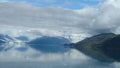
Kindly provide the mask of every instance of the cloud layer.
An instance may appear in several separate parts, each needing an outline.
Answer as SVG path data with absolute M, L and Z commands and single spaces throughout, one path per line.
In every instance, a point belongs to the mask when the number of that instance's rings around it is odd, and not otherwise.
M 1 3 L 0 6 L 1 11 L 0 12 L 0 21 L 1 25 L 4 24 L 4 25 L 23 26 L 35 28 L 40 28 L 61 29 L 67 29 L 75 31 L 74 29 L 82 31 L 87 31 L 91 33 L 95 33 L 110 32 L 114 32 L 119 33 L 119 24 L 120 26 L 119 19 L 120 13 L 119 0 L 108 0 L 102 4 L 97 8 L 87 7 L 83 9 L 77 10 L 67 10 L 67 9 L 51 7 L 41 8 L 34 6 L 33 6 L 29 4 L 21 3 L 17 4 L 13 3 Z

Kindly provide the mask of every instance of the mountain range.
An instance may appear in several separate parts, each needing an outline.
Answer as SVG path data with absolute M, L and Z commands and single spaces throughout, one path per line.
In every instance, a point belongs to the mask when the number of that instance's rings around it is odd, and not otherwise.
M 0 34 L 0 51 L 4 51 L 9 50 L 13 48 L 14 48 L 19 51 L 26 51 L 28 48 L 29 47 L 35 50 L 45 53 L 51 52 L 52 53 L 58 53 L 62 52 L 61 53 L 69 51 L 71 47 L 76 49 L 88 56 L 89 56 L 97 60 L 107 62 L 116 62 L 114 61 L 120 62 L 120 35 L 117 35 L 113 33 L 101 33 L 103 34 L 96 35 L 85 39 L 76 43 L 71 43 L 71 41 L 70 40 L 65 38 L 66 37 L 61 37 L 57 36 L 55 37 L 45 36 L 34 38 L 36 39 L 28 40 L 30 39 L 26 36 L 12 37 L 8 35 Z

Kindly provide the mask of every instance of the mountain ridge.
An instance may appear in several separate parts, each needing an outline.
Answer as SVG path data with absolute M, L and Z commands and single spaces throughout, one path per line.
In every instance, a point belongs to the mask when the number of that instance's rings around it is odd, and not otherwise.
M 114 42 L 117 42 L 113 39 L 116 38 L 117 38 L 118 41 L 116 41 L 120 44 L 120 37 L 117 36 L 120 36 L 113 33 L 101 33 L 103 34 L 96 35 L 92 37 L 88 38 L 74 44 L 73 44 L 75 48 L 87 55 L 91 57 L 100 61 L 109 62 L 119 61 L 118 62 L 120 61 L 119 55 L 120 53 L 115 50 L 117 47 L 116 47 Z M 117 51 L 120 50 L 120 47 L 119 47 Z M 116 46 L 120 46 L 120 45 L 118 45 Z M 113 41 L 108 41 L 111 40 Z M 111 45 L 112 44 L 114 45 Z

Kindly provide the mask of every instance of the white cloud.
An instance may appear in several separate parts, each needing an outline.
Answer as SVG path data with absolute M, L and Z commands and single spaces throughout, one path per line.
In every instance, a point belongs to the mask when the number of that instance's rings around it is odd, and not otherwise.
M 80 15 L 84 15 L 87 19 L 88 16 L 91 21 L 87 22 L 86 25 L 88 23 L 89 24 L 88 29 L 90 29 L 92 31 L 100 33 L 103 32 L 114 32 L 120 25 L 119 20 L 120 22 L 119 17 L 120 19 L 120 11 L 119 2 L 120 4 L 119 0 L 107 0 L 107 1 L 100 5 L 100 7 L 96 8 L 90 8 L 92 7 L 85 8 L 81 10 L 77 11 Z
M 55 8 L 51 7 L 41 8 L 27 4 L 23 3 L 25 4 L 5 3 L 1 4 L 0 7 L 1 11 L 0 12 L 0 23 L 4 25 L 22 26 L 24 26 L 32 28 L 36 28 L 40 29 L 43 28 L 53 30 L 58 30 L 62 31 L 63 30 L 81 33 L 82 32 L 91 33 L 93 34 L 105 32 L 115 32 L 120 25 L 119 23 L 120 13 L 119 0 L 107 0 L 107 1 L 100 5 L 98 8 L 86 7 L 84 9 L 76 10 L 78 11 L 69 10 L 61 8 Z
M 47 28 L 49 27 L 54 29 L 58 28 L 60 29 L 64 28 L 68 29 L 66 28 L 73 28 L 71 27 L 79 28 L 75 25 L 80 23 L 78 22 L 83 20 L 78 18 L 81 16 L 76 13 L 70 10 L 66 10 L 62 8 L 39 8 L 34 6 L 23 4 L 1 4 L 0 10 L 1 8 L 0 14 L 1 14 L 0 18 L 1 24 L 12 25 L 22 26 L 26 26 L 36 28 L 36 27 L 39 28 L 39 27 L 43 28 Z M 34 26 L 33 24 L 34 22 Z

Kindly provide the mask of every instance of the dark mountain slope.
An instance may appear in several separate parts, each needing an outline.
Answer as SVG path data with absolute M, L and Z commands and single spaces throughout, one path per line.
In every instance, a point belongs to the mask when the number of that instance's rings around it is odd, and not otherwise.
M 100 34 L 86 39 L 74 44 L 74 47 L 87 55 L 92 57 L 93 58 L 94 58 L 101 61 L 107 62 L 120 61 L 120 51 L 119 53 L 120 49 L 120 35 L 116 35 L 112 33 L 102 33 L 104 34 Z

